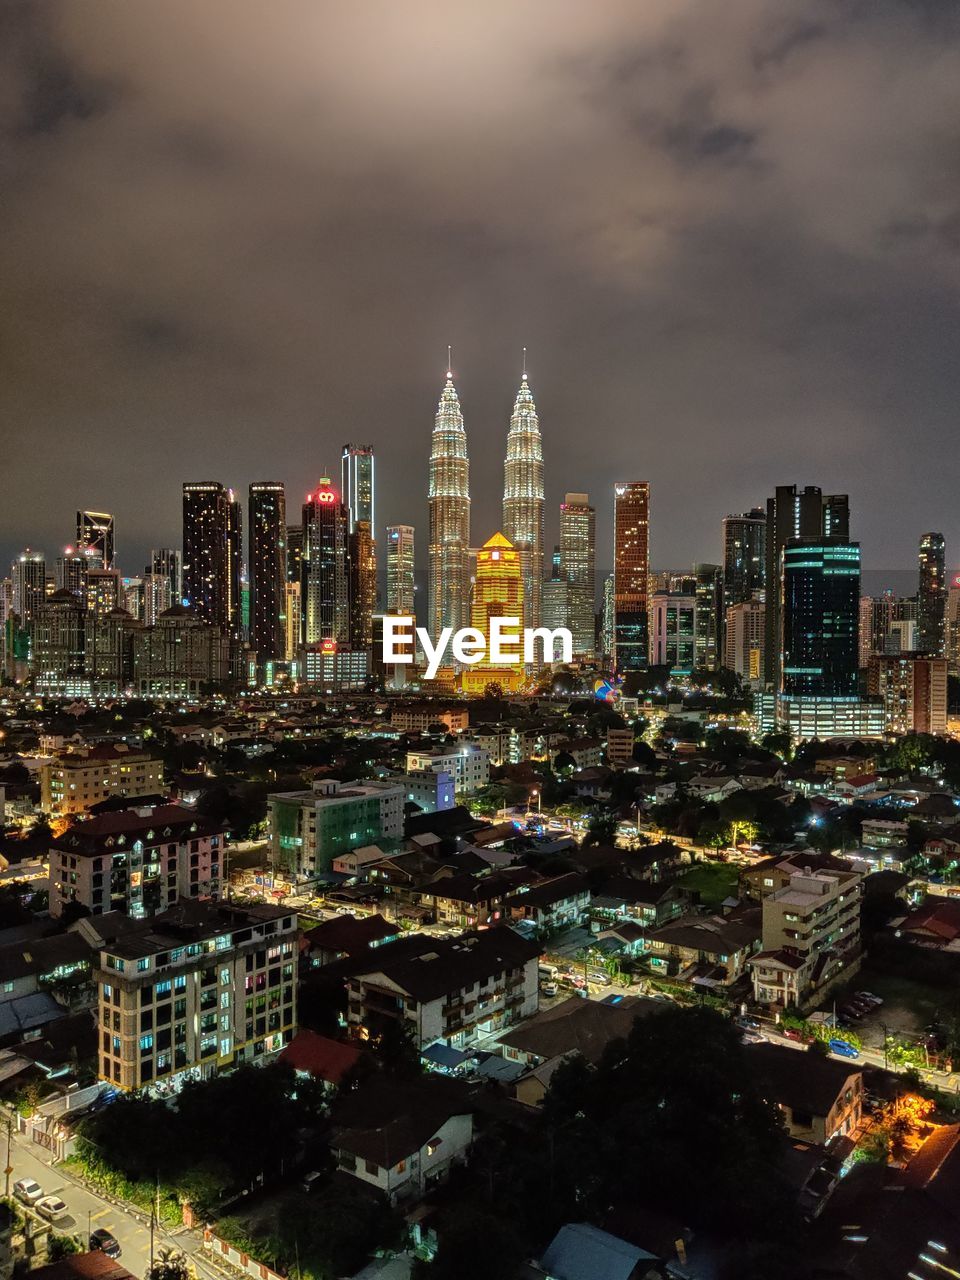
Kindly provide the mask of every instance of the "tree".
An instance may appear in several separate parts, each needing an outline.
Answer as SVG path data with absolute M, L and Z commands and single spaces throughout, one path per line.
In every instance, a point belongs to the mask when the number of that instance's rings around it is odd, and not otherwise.
M 793 743 L 792 734 L 787 730 L 766 733 L 762 736 L 760 744 L 764 749 L 785 760 L 789 760 Z
M 614 842 L 618 823 L 616 815 L 611 813 L 601 812 L 591 817 L 583 842 L 584 846 L 595 845 L 606 845 Z
M 144 1280 L 196 1280 L 196 1272 L 184 1253 L 171 1247 L 162 1248 L 153 1264 L 148 1267 L 145 1273 Z
M 415 1280 L 489 1280 L 493 1276 L 513 1277 L 524 1258 L 526 1249 L 515 1227 L 504 1216 L 465 1206 L 456 1211 L 440 1226 L 438 1251 L 432 1263 L 418 1263 L 413 1273 Z

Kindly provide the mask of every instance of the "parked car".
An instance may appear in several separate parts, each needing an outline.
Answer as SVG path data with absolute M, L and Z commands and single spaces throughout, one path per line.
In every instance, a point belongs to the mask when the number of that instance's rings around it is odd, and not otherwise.
M 767 1039 L 761 1033 L 755 1030 L 747 1028 L 743 1028 L 741 1032 L 741 1039 L 744 1044 L 754 1044 L 763 1042 Z
M 552 998 L 557 996 L 559 992 L 559 984 L 554 981 L 542 982 L 540 988 L 543 995 L 548 998 Z
M 828 1042 L 830 1051 L 838 1056 L 850 1059 L 856 1059 L 860 1056 L 859 1051 L 851 1044 L 845 1040 L 837 1039 L 832 1039 Z
M 98 1228 L 89 1236 L 89 1247 L 91 1251 L 100 1250 L 109 1257 L 114 1258 L 121 1256 L 121 1247 L 115 1236 L 105 1228 Z
M 323 1179 L 323 1174 L 315 1170 L 307 1173 L 303 1178 L 301 1184 L 301 1189 L 306 1193 L 311 1193 L 319 1189 Z
M 880 997 L 867 991 L 860 991 L 855 993 L 857 999 L 866 1001 L 876 1007 L 883 1006 L 884 1000 Z
M 27 1205 L 33 1206 L 44 1197 L 44 1192 L 38 1183 L 34 1179 L 26 1178 L 16 1181 L 13 1189 L 15 1198 Z
M 750 1016 L 742 1016 L 737 1019 L 737 1025 L 742 1028 L 754 1030 L 759 1030 L 761 1024 L 757 1018 Z
M 793 1041 L 801 1043 L 810 1043 L 812 1038 L 797 1028 L 788 1028 L 783 1029 L 781 1033 L 784 1037 Z
M 55 1195 L 47 1195 L 37 1201 L 34 1207 L 37 1213 L 52 1222 L 59 1221 L 69 1216 L 69 1211 L 64 1201 Z
M 611 985 L 612 980 L 609 974 L 601 970 L 596 970 L 588 972 L 588 981 L 596 985 L 606 986 Z

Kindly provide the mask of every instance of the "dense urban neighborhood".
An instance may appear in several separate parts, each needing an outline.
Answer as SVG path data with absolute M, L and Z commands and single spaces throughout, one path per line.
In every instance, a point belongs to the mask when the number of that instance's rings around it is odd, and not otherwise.
M 572 672 L 535 699 L 372 696 L 329 705 L 313 696 L 270 693 L 176 704 L 121 700 L 94 705 L 9 695 L 2 704 L 3 871 L 0 880 L 0 1091 L 9 1137 L 7 1266 L 55 1260 L 104 1231 L 134 1275 L 171 1248 L 202 1274 L 337 1276 L 661 1277 L 904 1276 L 933 1248 L 948 1261 L 960 1245 L 960 744 L 945 735 L 803 742 L 756 730 L 739 689 L 683 679 L 610 702 L 562 691 Z

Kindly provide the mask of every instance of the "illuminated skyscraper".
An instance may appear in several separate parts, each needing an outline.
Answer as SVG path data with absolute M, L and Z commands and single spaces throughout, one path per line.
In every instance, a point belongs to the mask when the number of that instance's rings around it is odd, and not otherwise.
M 145 573 L 142 578 L 143 590 L 143 603 L 142 620 L 146 626 L 155 626 L 159 618 L 173 603 L 170 578 L 166 573 Z
M 360 518 L 347 538 L 348 558 L 349 641 L 353 649 L 370 649 L 373 643 L 373 616 L 376 604 L 376 560 L 369 522 Z
M 33 552 L 28 548 L 14 560 L 11 568 L 12 590 L 12 609 L 19 619 L 22 626 L 27 627 L 34 619 L 38 609 L 46 597 L 46 562 L 43 553 Z
M 68 590 L 74 593 L 82 602 L 85 598 L 87 573 L 89 566 L 89 559 L 72 547 L 66 547 L 62 555 L 57 557 L 55 569 L 55 585 L 58 590 Z
M 945 542 L 942 533 L 930 532 L 921 537 L 919 547 L 919 578 L 917 600 L 917 646 L 919 651 L 935 657 L 942 656 L 945 650 L 945 625 L 947 593 L 945 570 Z
M 108 569 L 114 568 L 114 516 L 108 513 L 89 511 L 76 511 L 77 527 L 76 548 L 78 552 L 94 555 L 99 558 L 101 567 Z
M 723 568 L 723 603 L 725 609 L 754 598 L 765 588 L 766 560 L 766 513 L 764 508 L 754 508 L 744 513 L 727 515 L 723 520 L 724 563 Z
M 585 493 L 567 493 L 560 509 L 559 575 L 569 585 L 568 602 L 569 616 L 557 625 L 569 626 L 572 634 L 574 655 L 591 655 L 595 647 L 595 615 L 594 611 L 595 585 L 595 511 Z
M 375 515 L 375 460 L 372 445 L 358 446 L 347 444 L 342 448 L 341 467 L 341 491 L 343 504 L 347 511 L 348 523 L 347 534 L 354 532 L 358 521 L 365 521 L 369 524 L 371 533 L 376 530 Z
M 523 573 L 524 602 L 528 626 L 535 627 L 540 623 L 544 546 L 544 483 L 542 442 L 536 408 L 524 369 L 510 422 L 504 468 L 503 531 L 505 536 L 520 553 Z
M 615 484 L 614 538 L 614 655 L 616 669 L 621 673 L 646 669 L 648 657 L 649 498 L 649 484 L 645 482 L 623 482 Z
M 115 570 L 97 568 L 87 570 L 85 601 L 88 615 L 97 616 L 104 616 L 116 609 L 123 607 L 121 575 Z
M 517 618 L 520 631 L 526 625 L 523 592 L 523 562 L 520 554 L 503 534 L 497 532 L 477 551 L 476 570 L 470 624 L 489 640 L 491 619 L 495 617 Z M 518 660 L 507 666 L 493 666 L 488 659 L 472 666 L 465 667 L 461 677 L 461 685 L 465 692 L 482 693 L 487 683 L 497 683 L 506 691 L 514 691 L 524 683 L 525 675 L 522 653 L 518 644 Z
M 230 503 L 227 491 L 220 482 L 196 482 L 183 484 L 183 599 L 198 620 L 228 632 L 230 620 L 230 592 L 228 582 L 228 544 L 230 540 Z
M 408 525 L 387 526 L 386 535 L 386 611 L 390 614 L 415 616 L 414 547 L 415 529 Z
M 309 494 L 303 508 L 302 591 L 302 639 L 304 644 L 311 645 L 327 641 L 345 644 L 349 637 L 346 513 L 337 490 L 329 478 L 322 478 L 316 491 Z
M 783 700 L 821 700 L 828 703 L 857 702 L 859 698 L 860 546 L 844 537 L 792 538 L 782 551 L 783 646 L 780 692 Z
M 244 629 L 243 606 L 243 594 L 245 583 L 243 559 L 243 526 L 241 502 L 230 488 L 227 494 L 227 541 L 226 562 L 227 584 L 227 615 L 229 635 L 238 640 L 243 634 Z
M 250 642 L 260 664 L 284 659 L 286 650 L 285 621 L 285 590 L 287 581 L 285 492 L 282 482 L 255 482 L 250 485 L 248 503 L 248 568 L 250 591 Z
M 464 422 L 450 368 L 440 399 L 433 429 L 429 469 L 429 571 L 428 628 L 434 638 L 446 625 L 457 630 L 469 624 L 469 565 L 470 521 L 469 466 Z
M 288 525 L 286 531 L 286 549 L 287 579 L 288 583 L 301 584 L 302 573 L 301 569 L 304 533 L 302 524 Z
M 169 548 L 161 548 L 151 550 L 150 563 L 145 570 L 145 574 L 165 575 L 170 583 L 170 604 L 181 603 L 183 596 L 182 558 L 180 550 Z

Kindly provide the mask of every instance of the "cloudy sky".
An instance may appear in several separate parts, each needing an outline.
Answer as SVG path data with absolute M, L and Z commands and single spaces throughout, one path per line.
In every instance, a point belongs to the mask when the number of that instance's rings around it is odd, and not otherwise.
M 179 487 L 182 479 L 285 480 L 293 511 L 348 439 L 374 444 L 379 456 L 379 522 L 426 524 L 426 457 L 449 342 L 470 439 L 475 540 L 498 527 L 505 434 L 525 344 L 544 435 L 550 540 L 565 489 L 588 489 L 599 510 L 600 564 L 610 563 L 612 483 L 619 478 L 652 482 L 652 561 L 662 566 L 718 557 L 721 515 L 762 501 L 775 483 L 813 483 L 848 493 L 868 567 L 909 568 L 920 532 L 940 528 L 960 564 L 957 423 L 960 394 L 960 7 L 949 0 L 482 0 L 362 0 L 163 0 L 5 0 L 0 9 L 0 424 L 0 553 L 67 542 L 78 505 L 115 511 L 122 567 L 138 572 L 148 546 L 179 542 Z

